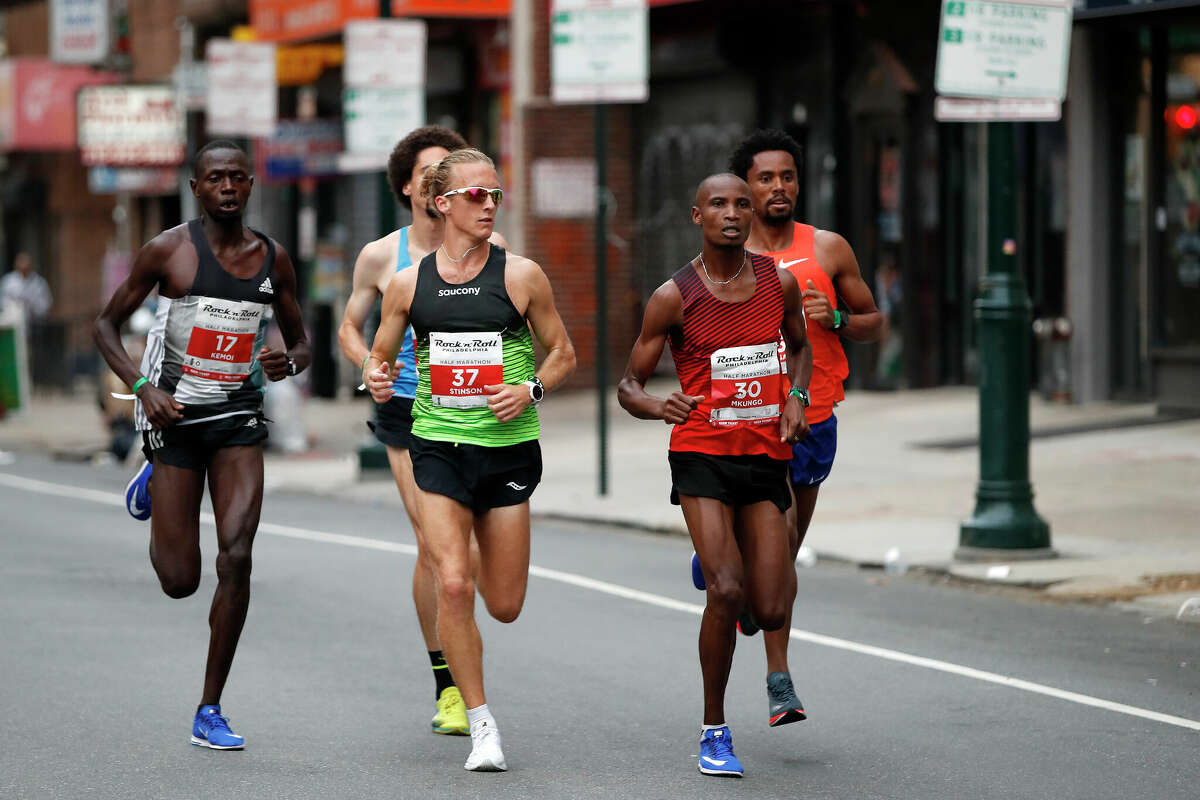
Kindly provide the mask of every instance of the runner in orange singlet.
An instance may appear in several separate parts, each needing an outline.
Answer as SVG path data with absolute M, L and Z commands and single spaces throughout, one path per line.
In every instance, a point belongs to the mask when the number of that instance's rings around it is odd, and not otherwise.
M 809 388 L 811 404 L 805 415 L 811 426 L 809 436 L 794 445 L 789 473 L 795 502 L 789 514 L 791 522 L 791 556 L 793 565 L 811 520 L 820 485 L 830 475 L 837 442 L 835 407 L 844 397 L 843 382 L 849 373 L 841 337 L 860 343 L 878 340 L 884 322 L 849 244 L 839 234 L 792 221 L 799 190 L 800 145 L 784 132 L 761 129 L 739 143 L 730 160 L 730 170 L 747 181 L 752 191 L 754 216 L 746 249 L 769 256 L 796 277 L 803 292 L 808 337 L 813 353 L 813 373 Z M 773 726 L 805 719 L 792 684 L 787 658 L 791 614 L 796 594 L 796 575 L 792 568 L 787 598 L 787 625 L 764 635 L 768 670 L 769 723 Z

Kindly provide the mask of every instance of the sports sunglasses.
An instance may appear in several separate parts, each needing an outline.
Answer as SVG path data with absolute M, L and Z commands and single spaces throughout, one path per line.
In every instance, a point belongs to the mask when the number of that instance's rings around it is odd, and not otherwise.
M 464 194 L 471 200 L 475 202 L 483 202 L 484 197 L 490 195 L 494 203 L 498 206 L 502 202 L 504 193 L 502 189 L 498 188 L 487 188 L 476 186 L 465 187 L 449 191 L 441 195 L 441 197 L 449 197 L 453 195 Z

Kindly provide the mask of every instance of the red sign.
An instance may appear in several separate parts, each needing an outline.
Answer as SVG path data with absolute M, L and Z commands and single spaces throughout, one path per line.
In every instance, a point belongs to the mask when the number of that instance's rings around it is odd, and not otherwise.
M 60 65 L 45 59 L 19 58 L 0 63 L 0 151 L 53 151 L 74 149 L 77 140 L 76 95 L 79 89 L 86 86 L 116 83 L 120 79 L 116 74 L 95 71 L 87 67 Z
M 465 17 L 488 18 L 506 18 L 510 15 L 511 0 L 392 0 L 392 14 L 396 17 L 416 16 L 421 17 Z
M 290 42 L 307 40 L 340 34 L 346 22 L 355 19 L 370 19 L 378 16 L 379 8 L 378 0 L 250 0 L 250 22 L 258 41 L 271 42 Z

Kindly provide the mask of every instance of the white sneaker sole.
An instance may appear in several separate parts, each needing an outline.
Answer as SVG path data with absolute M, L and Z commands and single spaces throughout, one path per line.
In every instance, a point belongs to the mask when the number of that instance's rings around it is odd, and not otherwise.
M 706 768 L 704 766 L 698 765 L 699 771 L 704 774 L 713 776 L 724 777 L 743 778 L 743 772 L 737 772 Z
M 215 745 L 207 740 L 199 738 L 193 735 L 190 739 L 191 744 L 217 750 L 239 750 L 244 749 L 244 743 L 236 745 L 224 746 Z

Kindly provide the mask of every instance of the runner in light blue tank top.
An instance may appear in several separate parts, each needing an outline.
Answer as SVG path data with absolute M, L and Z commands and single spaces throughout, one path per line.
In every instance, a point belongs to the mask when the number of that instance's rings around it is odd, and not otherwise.
M 405 334 L 403 343 L 398 354 L 398 359 L 404 366 L 398 370 L 393 386 L 396 396 L 406 398 L 415 398 L 418 383 L 413 330 L 410 325 Z M 413 267 L 409 252 L 408 241 L 410 226 L 405 226 L 400 231 L 396 272 Z

